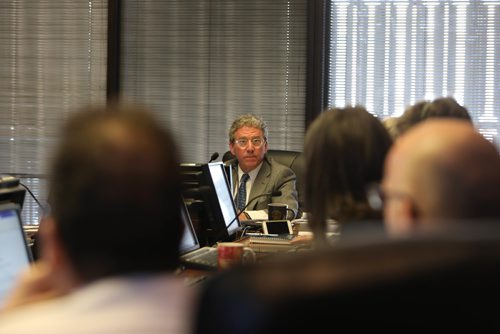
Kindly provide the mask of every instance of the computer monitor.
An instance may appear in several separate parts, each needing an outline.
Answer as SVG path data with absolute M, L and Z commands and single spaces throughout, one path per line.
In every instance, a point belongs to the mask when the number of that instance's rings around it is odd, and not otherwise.
M 8 204 L 0 204 L 0 308 L 4 303 L 5 298 L 16 282 L 16 280 L 20 273 L 27 268 L 32 260 L 32 256 L 28 247 L 26 240 L 25 233 L 23 229 L 18 205 L 10 203 Z
M 214 243 L 223 240 L 229 240 L 234 238 L 241 225 L 237 217 L 237 213 L 231 193 L 229 183 L 227 179 L 224 165 L 221 161 L 202 165 L 203 181 L 202 193 L 207 206 L 207 211 L 209 224 L 207 232 L 207 237 L 210 242 Z
M 202 199 L 202 196 L 200 192 L 200 184 L 202 177 L 202 168 L 203 164 L 197 163 L 180 163 L 181 176 L 183 189 L 183 195 L 186 200 L 193 199 Z M 232 194 L 232 169 L 231 165 L 223 165 L 225 174 L 226 174 L 226 179 L 231 192 Z
M 198 163 L 181 163 L 180 166 L 182 185 L 183 191 L 183 195 L 186 200 L 190 200 L 194 199 L 200 201 L 202 196 L 200 192 L 200 182 L 202 174 L 202 164 Z
M 13 203 L 18 205 L 22 209 L 25 197 L 26 191 L 20 184 L 20 180 L 17 178 L 7 175 L 8 176 L 2 175 L 4 176 L 0 176 L 0 204 Z

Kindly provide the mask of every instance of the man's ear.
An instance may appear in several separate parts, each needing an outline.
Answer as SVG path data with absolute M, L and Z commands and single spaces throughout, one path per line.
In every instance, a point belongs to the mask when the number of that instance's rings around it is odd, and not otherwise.
M 390 235 L 398 236 L 411 235 L 418 227 L 418 219 L 420 218 L 412 200 L 409 198 L 400 198 L 396 201 L 395 201 L 389 206 L 384 206 L 384 218 L 387 229 Z
M 267 138 L 264 143 L 264 150 L 263 148 L 264 153 L 267 153 L 268 149 L 268 145 Z
M 230 142 L 229 145 L 229 149 L 232 155 L 235 156 L 234 147 L 234 143 Z
M 416 206 L 413 200 L 408 200 L 409 203 L 410 201 L 409 208 L 409 214 L 411 218 L 412 216 L 412 221 L 415 222 L 419 220 L 420 220 L 421 216 L 419 211 Z
M 409 198 L 401 199 L 402 203 L 401 204 L 403 209 L 402 209 L 404 213 L 404 220 L 408 230 L 413 232 L 417 230 L 419 227 L 419 222 L 420 218 L 421 218 L 417 208 L 415 205 L 414 201 Z

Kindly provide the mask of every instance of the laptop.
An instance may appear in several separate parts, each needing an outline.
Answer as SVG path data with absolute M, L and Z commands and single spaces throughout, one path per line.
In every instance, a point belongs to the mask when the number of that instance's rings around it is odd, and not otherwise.
M 204 193 L 204 197 L 209 215 L 210 227 L 207 231 L 208 239 L 211 244 L 220 241 L 230 241 L 235 239 L 241 226 L 230 189 L 222 161 L 202 165 L 202 173 L 204 177 L 204 182 L 207 187 Z
M 200 247 L 199 239 L 197 238 L 189 213 L 185 204 L 181 208 L 181 215 L 184 227 L 184 231 L 180 246 L 180 262 L 184 267 L 211 271 L 217 270 L 218 265 L 217 260 L 217 247 Z
M 20 215 L 20 209 L 19 205 L 10 203 L 6 204 L 0 204 L 0 307 L 4 305 L 7 296 L 16 283 L 21 272 L 28 268 L 32 260 L 32 256 L 28 246 Z

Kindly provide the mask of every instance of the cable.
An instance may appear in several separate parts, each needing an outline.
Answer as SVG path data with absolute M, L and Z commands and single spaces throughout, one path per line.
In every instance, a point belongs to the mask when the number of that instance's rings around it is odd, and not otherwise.
M 250 226 L 245 226 L 242 231 L 241 237 L 242 239 L 245 235 L 248 229 L 250 229 Z
M 227 231 L 231 227 L 234 222 L 238 220 L 238 218 L 239 214 L 245 210 L 250 204 L 251 203 L 255 200 L 262 197 L 267 196 L 275 197 L 283 195 L 282 194 L 282 193 L 279 189 L 278 191 L 274 191 L 258 195 L 250 199 L 245 206 L 241 209 L 239 213 L 237 213 L 235 217 L 231 220 L 229 224 L 227 224 L 226 229 Z
M 36 202 L 40 208 L 44 211 L 45 211 L 45 208 L 39 201 L 28 187 L 24 184 L 20 182 L 19 184 L 26 189 L 31 196 Z

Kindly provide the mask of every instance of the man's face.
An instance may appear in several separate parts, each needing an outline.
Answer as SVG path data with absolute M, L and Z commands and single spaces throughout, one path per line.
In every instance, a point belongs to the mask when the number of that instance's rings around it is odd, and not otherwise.
M 251 171 L 257 167 L 263 160 L 268 148 L 267 142 L 266 142 L 261 129 L 251 127 L 243 126 L 235 132 L 235 142 L 229 144 L 229 147 L 232 154 L 237 157 L 240 168 L 246 173 Z M 261 145 L 255 145 L 253 141 L 257 139 L 261 139 Z M 246 145 L 241 143 L 246 140 Z

